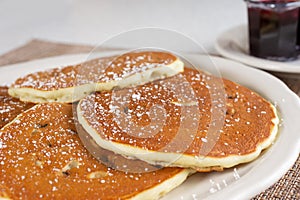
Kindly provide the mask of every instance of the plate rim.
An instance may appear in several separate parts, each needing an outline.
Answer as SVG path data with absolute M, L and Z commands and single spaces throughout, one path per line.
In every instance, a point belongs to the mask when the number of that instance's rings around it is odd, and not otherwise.
M 281 178 L 295 162 L 299 154 L 300 150 L 300 139 L 293 142 L 299 146 L 297 151 L 295 150 L 287 157 L 288 161 L 281 163 L 280 167 L 280 171 L 273 174 L 273 176 L 263 180 L 259 183 L 260 187 L 248 188 L 242 192 L 234 192 L 235 196 L 228 196 L 228 193 L 231 193 L 233 189 L 233 191 L 240 190 L 241 186 L 245 185 L 248 179 L 242 181 L 241 182 L 242 178 L 235 182 L 231 184 L 227 187 L 218 192 L 211 195 L 208 199 L 223 199 L 226 195 L 232 199 L 250 198 L 261 192 L 269 187 Z M 72 54 L 70 55 L 66 55 L 50 57 L 19 63 L 11 65 L 1 66 L 0 68 L 0 72 L 14 68 L 21 68 L 30 65 L 36 65 L 44 68 L 38 68 L 39 70 L 48 68 L 56 67 L 60 65 L 53 64 L 61 62 L 60 66 L 64 66 L 68 64 L 73 64 L 84 61 L 88 58 L 89 54 Z M 249 71 L 253 73 L 257 73 L 265 76 L 272 81 L 276 81 L 283 88 L 285 93 L 288 94 L 291 99 L 296 102 L 300 109 L 300 98 L 284 84 L 281 80 L 270 74 L 261 70 L 249 67 L 241 63 L 224 58 L 209 55 L 209 57 L 214 64 L 221 62 L 227 62 L 243 70 Z M 5 75 L 1 73 L 0 77 Z M 299 127 L 298 127 L 300 132 L 300 125 Z M 2 81 L 0 83 L 2 86 Z M 191 196 L 194 194 L 190 194 Z
M 267 60 L 265 59 L 259 58 L 246 54 L 241 51 L 237 51 L 227 47 L 229 43 L 233 43 L 241 40 L 236 40 L 230 39 L 226 36 L 230 34 L 234 33 L 239 30 L 242 32 L 247 30 L 244 30 L 248 28 L 246 24 L 240 24 L 235 26 L 234 26 L 226 30 L 217 36 L 217 38 L 214 43 L 214 46 L 218 53 L 225 57 L 255 68 L 277 72 L 291 73 L 300 74 L 300 67 L 299 65 L 298 69 L 296 65 L 289 65 L 288 63 L 284 62 L 280 62 Z M 300 55 L 298 59 L 300 63 Z M 243 38 L 247 37 L 248 36 L 243 36 Z M 226 44 L 223 44 L 225 40 Z M 239 56 L 240 53 L 243 56 Z

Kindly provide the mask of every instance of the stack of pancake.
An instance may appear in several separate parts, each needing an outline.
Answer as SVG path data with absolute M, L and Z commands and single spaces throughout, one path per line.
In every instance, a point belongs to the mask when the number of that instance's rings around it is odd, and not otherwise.
M 215 77 L 199 70 L 184 67 L 184 63 L 176 56 L 167 52 L 149 51 L 141 51 L 115 56 L 95 59 L 81 64 L 29 74 L 16 80 L 8 89 L 1 89 L 0 115 L 1 119 L 0 142 L 0 197 L 12 199 L 157 199 L 184 182 L 189 175 L 199 172 L 219 171 L 243 163 L 249 162 L 258 157 L 262 150 L 270 146 L 275 139 L 277 133 L 278 119 L 275 107 L 259 95 L 247 88 L 227 80 Z

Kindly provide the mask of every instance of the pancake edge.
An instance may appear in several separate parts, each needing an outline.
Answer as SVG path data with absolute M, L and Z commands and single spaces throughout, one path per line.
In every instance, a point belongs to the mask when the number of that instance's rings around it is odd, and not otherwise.
M 270 106 L 275 114 L 275 118 L 272 119 L 273 125 L 270 132 L 270 136 L 263 142 L 258 144 L 255 151 L 251 153 L 244 155 L 230 155 L 226 157 L 220 157 L 198 156 L 193 156 L 186 154 L 171 153 L 159 152 L 133 147 L 126 144 L 122 144 L 106 140 L 101 138 L 95 129 L 92 128 L 80 113 L 82 112 L 80 107 L 81 103 L 77 104 L 77 117 L 79 122 L 83 127 L 90 135 L 99 146 L 103 148 L 125 156 L 144 161 L 154 165 L 160 165 L 166 167 L 174 167 L 191 168 L 197 170 L 201 170 L 205 171 L 206 168 L 213 167 L 229 168 L 240 164 L 249 162 L 257 158 L 261 154 L 262 150 L 267 148 L 275 141 L 278 131 L 279 122 L 279 118 L 277 113 L 277 109 L 270 102 Z
M 178 173 L 170 178 L 151 188 L 143 191 L 140 193 L 128 199 L 133 200 L 154 200 L 159 199 L 168 193 L 172 190 L 181 185 L 188 177 L 196 172 L 195 170 L 189 169 L 182 169 L 181 172 Z
M 106 82 L 86 84 L 73 87 L 68 87 L 50 91 L 35 89 L 27 87 L 10 87 L 8 90 L 9 95 L 13 97 L 18 98 L 22 101 L 36 103 L 56 102 L 65 103 L 70 103 L 78 101 L 86 96 L 91 93 L 97 91 L 108 91 L 114 88 L 123 88 L 133 86 L 140 85 L 160 79 L 173 76 L 179 73 L 184 71 L 184 64 L 178 57 L 175 61 L 167 65 L 151 68 L 142 72 L 136 73 L 120 80 L 114 80 Z
M 170 178 L 162 182 L 151 188 L 149 188 L 133 196 L 129 196 L 128 198 L 125 197 L 126 199 L 131 200 L 155 200 L 159 199 L 182 184 L 187 178 L 196 172 L 195 170 L 189 169 L 181 169 L 181 172 L 178 173 L 174 175 Z M 0 193 L 0 200 L 13 200 L 13 197 L 4 192 L 1 193 L 1 190 Z
M 0 184 L 0 200 L 12 200 L 12 196 L 11 198 L 10 195 L 5 191 L 8 191 L 8 188 L 7 187 Z

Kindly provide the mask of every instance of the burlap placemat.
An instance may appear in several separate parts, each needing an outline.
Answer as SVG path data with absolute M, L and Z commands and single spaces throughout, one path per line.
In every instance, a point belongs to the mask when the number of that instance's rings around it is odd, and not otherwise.
M 37 40 L 35 39 L 18 48 L 7 53 L 1 56 L 0 57 L 0 66 L 3 65 L 13 64 L 30 60 L 42 58 L 47 57 L 57 56 L 67 54 L 87 53 L 90 52 L 93 48 L 94 47 L 83 45 L 75 45 L 65 44 L 50 42 L 42 40 Z
M 67 44 L 57 43 L 41 40 L 32 40 L 23 46 L 0 56 L 0 65 L 14 64 L 20 62 L 47 57 L 69 54 L 84 53 L 90 52 L 93 48 L 92 46 L 82 45 Z M 256 200 L 260 200 L 265 199 L 267 200 L 300 199 L 300 161 L 300 156 L 290 170 L 277 182 L 271 187 L 258 195 L 251 199 Z M 300 76 L 296 75 L 290 77 L 286 76 L 282 77 L 276 73 L 275 75 L 280 77 L 293 91 L 300 96 Z M 261 177 L 262 179 L 265 177 Z

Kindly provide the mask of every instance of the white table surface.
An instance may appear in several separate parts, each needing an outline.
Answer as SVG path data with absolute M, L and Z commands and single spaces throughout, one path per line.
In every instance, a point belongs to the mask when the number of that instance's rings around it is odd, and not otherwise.
M 247 23 L 247 15 L 246 6 L 243 0 L 53 0 L 49 1 L 43 0 L 0 0 L 0 55 L 5 53 L 25 43 L 34 38 L 73 43 L 96 45 L 121 32 L 143 27 L 155 27 L 171 29 L 182 33 L 192 38 L 202 45 L 208 53 L 216 53 L 213 45 L 217 36 L 224 31 L 234 26 Z

